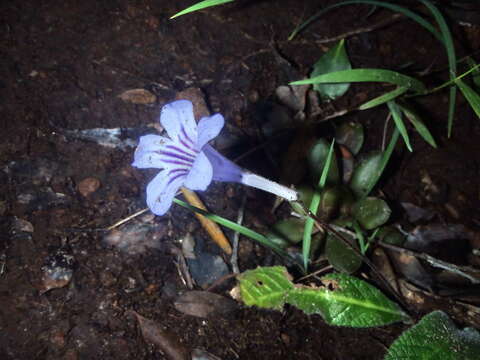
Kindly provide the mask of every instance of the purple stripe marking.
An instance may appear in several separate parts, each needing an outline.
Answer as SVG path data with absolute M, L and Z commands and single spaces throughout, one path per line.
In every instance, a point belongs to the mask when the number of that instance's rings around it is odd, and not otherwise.
M 159 160 L 165 163 L 171 164 L 182 165 L 186 166 L 190 169 L 192 167 L 192 163 L 186 163 L 181 161 L 165 159 L 161 159 Z
M 191 138 L 190 138 L 186 132 L 184 127 L 182 123 L 181 128 L 181 133 L 185 138 L 187 141 L 191 143 L 191 145 L 195 145 L 195 144 Z
M 180 135 L 178 137 L 179 142 L 180 142 L 184 147 L 189 149 L 190 150 L 196 152 L 194 153 L 199 153 L 199 151 L 194 148 L 193 148 L 182 139 Z
M 166 148 L 174 150 L 182 154 L 186 155 L 193 158 L 191 159 L 194 160 L 195 160 L 195 154 L 188 153 L 188 152 L 181 149 L 173 145 L 167 145 Z
M 181 174 L 178 174 L 169 179 L 168 184 L 167 182 L 167 186 L 171 184 L 172 182 L 181 177 L 186 177 L 186 174 L 185 174 L 179 173 Z
M 169 171 L 168 175 L 172 175 L 171 174 L 179 172 L 184 173 L 188 173 L 188 170 L 184 168 L 175 168 L 177 169 L 173 169 Z
M 160 151 L 159 154 L 162 155 L 166 155 L 170 157 L 189 162 L 191 164 L 193 164 L 194 158 L 190 157 L 183 156 L 178 154 L 174 152 L 164 151 Z

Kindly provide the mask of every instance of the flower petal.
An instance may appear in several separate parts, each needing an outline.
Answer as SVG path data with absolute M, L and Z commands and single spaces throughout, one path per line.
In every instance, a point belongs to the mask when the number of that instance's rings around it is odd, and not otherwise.
M 224 125 L 224 117 L 220 114 L 214 114 L 213 116 L 201 118 L 198 124 L 198 129 L 197 127 L 198 134 L 197 145 L 199 149 L 202 149 L 205 144 L 209 141 L 216 137 L 220 132 Z
M 178 100 L 163 106 L 160 117 L 161 124 L 165 129 L 170 137 L 174 142 L 183 144 L 187 148 L 195 149 L 197 140 L 197 125 L 194 118 L 193 110 L 193 106 L 191 102 L 187 100 Z
M 191 190 L 199 190 L 203 191 L 207 189 L 208 185 L 212 182 L 213 172 L 212 166 L 210 162 L 203 152 L 200 152 L 197 157 L 192 167 L 189 172 L 187 177 L 183 185 Z
M 170 207 L 173 199 L 178 189 L 183 183 L 185 179 L 186 173 L 180 172 L 173 172 L 170 170 L 165 169 L 158 173 L 148 185 L 146 190 L 147 196 L 147 205 L 154 214 L 158 215 L 162 215 L 166 213 Z
M 208 144 L 204 146 L 202 153 L 206 155 L 212 166 L 213 170 L 213 180 L 217 181 L 228 182 L 241 182 L 244 171 L 238 166 L 234 163 L 226 158 L 218 152 L 211 146 Z
M 172 141 L 169 139 L 161 136 L 155 135 L 146 135 L 140 137 L 138 146 L 135 151 L 134 156 L 134 161 L 131 165 L 140 168 L 164 168 L 165 164 L 162 162 L 160 153 L 167 145 L 171 145 Z

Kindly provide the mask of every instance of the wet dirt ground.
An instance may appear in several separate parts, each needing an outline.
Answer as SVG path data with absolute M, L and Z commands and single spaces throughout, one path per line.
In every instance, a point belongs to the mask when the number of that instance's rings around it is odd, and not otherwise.
M 171 20 L 169 16 L 190 5 L 191 1 L 119 0 L 115 1 L 69 0 L 62 2 L 2 1 L 0 7 L 0 126 L 3 135 L 0 144 L 0 359 L 172 359 L 145 338 L 135 313 L 154 321 L 168 336 L 174 346 L 189 354 L 194 349 L 203 349 L 223 359 L 381 359 L 392 342 L 407 326 L 401 325 L 359 330 L 327 326 L 319 316 L 307 316 L 292 307 L 281 313 L 237 306 L 225 315 L 199 318 L 181 313 L 173 306 L 176 298 L 186 287 L 179 273 L 178 242 L 190 233 L 214 255 L 221 255 L 191 213 L 175 205 L 163 218 L 145 214 L 112 232 L 101 230 L 145 207 L 145 186 L 154 173 L 131 168 L 134 148 L 125 141 L 153 131 L 161 107 L 186 89 L 197 88 L 210 111 L 224 114 L 227 124 L 217 147 L 238 155 L 265 142 L 259 130 L 262 121 L 276 111 L 293 118 L 293 112 L 280 105 L 275 97 L 275 88 L 308 75 L 313 63 L 333 44 L 319 40 L 366 27 L 392 15 L 381 10 L 369 17 L 369 7 L 353 6 L 334 12 L 293 41 L 285 41 L 290 31 L 318 8 L 317 1 L 243 1 Z M 452 139 L 446 139 L 447 95 L 443 93 L 420 102 L 441 149 L 435 152 L 419 138 L 413 137 L 414 154 L 397 153 L 383 186 L 388 198 L 434 208 L 442 222 L 460 223 L 478 231 L 480 135 L 480 123 L 463 99 L 459 101 Z M 374 32 L 362 32 L 346 40 L 353 67 L 399 68 L 413 61 L 414 71 L 445 68 L 446 60 L 441 47 L 418 26 L 401 18 Z M 218 183 L 201 196 L 211 211 L 234 220 L 246 193 L 245 223 L 262 232 L 277 219 L 271 212 L 274 198 L 236 185 Z M 347 115 L 351 118 L 367 127 L 367 149 L 380 147 L 386 111 L 381 109 Z M 278 262 L 268 251 L 244 239 L 241 246 L 239 263 L 242 270 Z M 381 87 L 354 87 L 338 103 L 320 106 L 327 114 L 357 104 L 381 91 Z M 454 32 L 460 57 L 479 47 L 479 26 L 456 26 Z M 282 171 L 262 150 L 242 161 L 242 165 L 277 179 Z M 119 143 L 103 145 L 80 136 L 78 131 L 94 129 L 122 129 Z M 440 201 L 428 202 L 422 183 L 426 171 L 434 184 L 450 189 Z M 449 309 L 448 300 L 432 301 L 416 309 L 422 314 L 437 308 Z M 119 96 L 132 89 L 147 90 L 139 100 Z M 472 324 L 467 311 L 451 314 L 462 324 Z M 46 274 L 48 267 L 60 266 L 63 272 L 52 281 Z

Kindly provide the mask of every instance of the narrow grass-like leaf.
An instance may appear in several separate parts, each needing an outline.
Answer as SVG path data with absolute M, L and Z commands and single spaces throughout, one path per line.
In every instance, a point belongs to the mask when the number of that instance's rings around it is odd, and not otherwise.
M 292 32 L 288 38 L 288 40 L 292 40 L 295 36 L 313 22 L 329 11 L 335 8 L 342 6 L 353 4 L 368 4 L 383 7 L 388 9 L 402 14 L 410 18 L 418 23 L 424 27 L 429 31 L 435 35 L 442 42 L 442 37 L 432 24 L 431 24 L 420 16 L 415 13 L 404 7 L 393 4 L 386 2 L 381 1 L 365 0 L 353 0 L 351 1 L 346 1 L 331 5 L 321 10 L 311 17 L 306 21 L 299 26 Z
M 478 331 L 472 328 L 466 328 L 462 330 L 457 329 L 455 325 L 445 313 L 441 311 L 435 311 L 422 318 L 419 323 L 407 330 L 391 345 L 384 360 L 395 360 L 399 359 L 410 360 L 425 359 L 460 360 L 474 360 L 480 358 L 480 335 Z
M 454 79 L 456 77 L 457 67 L 457 60 L 453 43 L 453 39 L 448 26 L 443 16 L 436 6 L 432 4 L 429 0 L 418 0 L 421 2 L 428 8 L 433 15 L 436 21 L 439 26 L 441 33 L 441 40 L 444 45 L 446 49 L 449 66 L 449 71 L 450 79 Z M 454 117 L 455 113 L 455 109 L 457 89 L 456 87 L 451 87 L 449 95 L 448 126 L 448 137 L 450 137 L 452 130 Z
M 396 98 L 397 97 L 408 91 L 408 87 L 404 86 L 400 86 L 393 90 L 384 94 L 365 103 L 361 105 L 358 109 L 360 110 L 364 110 L 372 108 L 385 103 Z
M 372 190 L 380 178 L 389 161 L 397 142 L 400 135 L 398 128 L 396 127 L 393 132 L 392 137 L 387 148 L 383 153 L 380 164 L 379 164 L 377 173 L 375 177 L 371 179 L 370 183 L 366 186 L 365 195 L 363 196 L 367 196 Z
M 377 289 L 369 284 L 359 279 L 345 274 L 333 273 L 321 278 L 321 281 L 327 286 L 318 288 L 313 288 L 301 286 L 295 288 L 287 292 L 286 302 L 297 307 L 308 314 L 320 314 L 328 324 L 338 326 L 359 327 L 369 327 L 387 325 L 395 322 L 404 321 L 408 319 L 407 315 L 393 302 Z
M 461 80 L 457 80 L 456 82 L 461 91 L 469 103 L 470 105 L 480 119 L 480 97 L 478 93 L 474 90 L 467 84 Z
M 338 71 L 351 69 L 351 65 L 345 47 L 345 41 L 341 40 L 327 52 L 321 56 L 321 58 L 315 63 L 314 68 L 311 74 L 311 77 L 333 72 Z M 339 84 L 314 84 L 313 89 L 317 91 L 322 99 L 333 100 L 345 94 L 350 86 L 349 82 Z
M 246 271 L 236 277 L 239 282 L 240 292 L 243 302 L 248 306 L 257 306 L 263 308 L 282 310 L 284 305 L 287 292 L 295 287 L 290 279 L 290 276 L 285 268 L 280 266 L 273 267 L 260 267 L 256 269 Z
M 430 132 L 421 119 L 413 110 L 404 105 L 398 105 L 401 109 L 405 115 L 410 121 L 418 132 L 426 142 L 430 144 L 432 147 L 437 148 L 436 142 Z
M 235 0 L 205 0 L 197 3 L 181 11 L 170 17 L 170 19 L 174 19 L 175 18 L 185 14 L 197 11 L 210 7 L 215 6 L 234 1 Z
M 314 223 L 314 219 L 308 216 L 305 223 L 302 246 L 302 251 L 304 262 L 304 268 L 307 272 L 310 254 L 311 240 L 311 235 L 313 228 Z M 324 188 L 330 168 L 332 160 L 334 143 L 335 143 L 335 139 L 333 139 L 331 144 L 329 150 L 321 176 L 319 180 L 319 188 L 320 190 Z M 309 208 L 310 212 L 316 215 L 320 202 L 320 192 L 314 192 Z
M 395 102 L 391 101 L 388 104 L 389 109 L 395 124 L 401 135 L 409 151 L 413 152 L 410 142 L 409 136 L 402 118 L 402 114 L 398 106 Z
M 267 247 L 271 249 L 280 255 L 284 257 L 289 257 L 288 253 L 286 252 L 274 242 L 273 242 L 265 236 L 250 229 L 234 222 L 191 205 L 181 200 L 174 198 L 173 201 L 177 204 L 182 206 L 188 209 L 201 214 L 213 221 L 219 224 L 235 231 L 252 239 L 256 241 L 262 245 Z
M 321 83 L 336 83 L 359 82 L 382 82 L 394 84 L 402 87 L 406 87 L 415 93 L 422 93 L 426 91 L 426 89 L 423 83 L 416 79 L 390 70 L 378 69 L 354 69 L 350 70 L 347 70 L 330 73 L 307 79 L 291 82 L 290 85 L 320 84 Z

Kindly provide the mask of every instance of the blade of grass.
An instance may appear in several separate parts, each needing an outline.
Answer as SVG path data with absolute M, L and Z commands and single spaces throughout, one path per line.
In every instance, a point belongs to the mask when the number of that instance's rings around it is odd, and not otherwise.
M 436 143 L 432 135 L 421 119 L 418 114 L 417 114 L 411 109 L 407 106 L 398 104 L 398 105 L 407 118 L 408 118 L 415 128 L 425 141 L 431 145 L 432 147 L 437 148 Z
M 173 202 L 186 208 L 190 210 L 200 214 L 213 221 L 219 224 L 237 232 L 250 238 L 256 241 L 262 245 L 269 248 L 277 253 L 283 257 L 291 259 L 290 255 L 266 237 L 261 234 L 241 225 L 217 215 L 208 212 L 204 210 L 191 205 L 174 197 Z
M 304 262 L 304 268 L 306 272 L 308 268 L 308 262 L 310 257 L 311 239 L 311 235 L 313 228 L 315 220 L 308 216 L 305 222 L 303 238 L 302 247 L 302 251 Z M 330 168 L 332 160 L 335 139 L 333 139 L 331 144 L 329 150 L 322 173 L 320 177 L 318 186 L 320 190 L 324 188 Z M 316 214 L 320 203 L 320 192 L 316 191 L 313 195 L 310 203 L 309 210 L 311 213 Z
M 402 14 L 410 18 L 418 23 L 432 33 L 438 39 L 442 42 L 442 38 L 439 32 L 427 21 L 420 16 L 415 13 L 404 7 L 389 3 L 381 1 L 365 0 L 354 0 L 350 1 L 346 1 L 331 5 L 321 10 L 311 17 L 306 21 L 299 26 L 292 32 L 288 38 L 288 40 L 292 40 L 296 35 L 313 22 L 329 11 L 337 7 L 353 4 L 368 4 L 383 7 L 388 9 Z
M 394 120 L 396 126 L 403 138 L 408 150 L 412 152 L 412 149 L 407 131 L 404 123 L 402 119 L 402 115 L 400 110 L 398 106 L 394 101 L 390 101 L 389 103 L 388 101 L 388 106 Z
M 185 14 L 197 11 L 210 7 L 215 6 L 234 1 L 235 0 L 205 0 L 197 3 L 181 11 L 170 17 L 170 19 L 174 19 L 175 18 Z
M 422 93 L 426 91 L 426 89 L 423 83 L 416 79 L 391 70 L 377 69 L 351 69 L 324 74 L 311 78 L 292 82 L 288 85 L 303 85 L 308 84 L 331 83 L 367 82 L 384 82 L 394 84 L 402 87 L 406 87 L 411 90 L 417 93 Z
M 446 49 L 450 72 L 449 73 L 451 80 L 456 78 L 457 67 L 456 65 L 457 61 L 454 47 L 453 43 L 453 39 L 445 19 L 436 6 L 433 5 L 430 1 L 426 0 L 418 0 L 427 7 L 434 17 L 436 21 L 439 26 L 441 33 L 441 40 L 444 45 Z M 456 101 L 457 88 L 453 86 L 450 89 L 449 99 L 448 122 L 448 128 L 447 133 L 449 138 L 451 135 L 455 111 Z
M 389 144 L 383 154 L 382 160 L 380 164 L 380 167 L 377 174 L 372 180 L 367 189 L 365 196 L 369 196 L 368 195 L 372 190 L 380 178 L 388 163 L 395 147 L 397 143 L 400 133 L 397 127 L 395 127 L 394 131 L 390 140 Z
M 470 86 L 461 80 L 457 80 L 457 84 L 463 94 L 478 117 L 480 118 L 480 97 L 478 93 L 473 90 Z
M 372 108 L 392 100 L 406 92 L 409 88 L 405 86 L 400 86 L 393 90 L 373 99 L 361 105 L 358 109 L 360 110 L 364 110 Z

